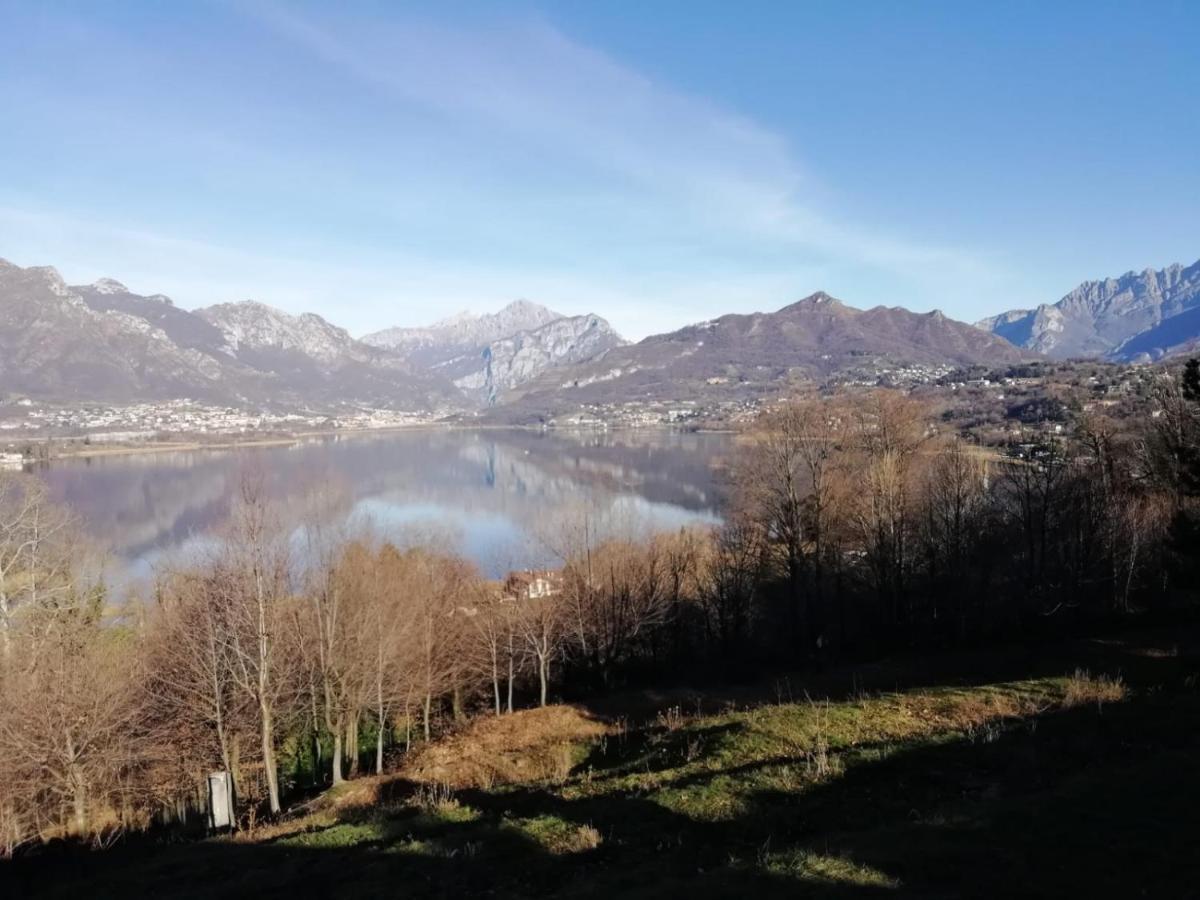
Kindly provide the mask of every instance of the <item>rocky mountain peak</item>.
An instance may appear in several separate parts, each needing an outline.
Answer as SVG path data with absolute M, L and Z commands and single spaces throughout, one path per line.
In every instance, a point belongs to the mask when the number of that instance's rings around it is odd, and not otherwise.
M 114 279 L 105 277 L 94 282 L 90 287 L 97 292 L 103 294 L 109 294 L 130 293 L 129 289 L 122 283 Z
M 468 310 L 464 310 L 449 316 L 435 322 L 430 328 L 435 330 L 453 328 L 472 322 L 478 319 L 478 315 Z
M 332 325 L 319 315 L 312 313 L 294 315 L 258 301 L 246 301 L 218 304 L 195 312 L 221 331 L 228 347 L 234 351 L 246 349 L 295 351 L 325 362 L 333 361 L 354 343 L 345 330 Z
M 393 351 L 411 364 L 452 379 L 455 385 L 484 405 L 495 403 L 500 395 L 536 377 L 548 369 L 583 362 L 625 343 L 606 321 L 595 315 L 567 316 L 523 298 L 512 301 L 494 313 L 479 315 L 463 313 L 422 328 L 392 328 L 363 337 L 364 343 Z
M 793 310 L 797 311 L 824 308 L 834 309 L 844 307 L 840 301 L 824 291 L 817 291 L 787 306 L 783 310 Z
M 512 301 L 502 308 L 496 315 L 500 317 L 515 317 L 522 316 L 541 319 L 549 321 L 562 316 L 546 307 L 523 298 L 519 298 Z
M 1200 337 L 1200 261 L 1187 267 L 1176 263 L 1159 270 L 1130 271 L 1120 276 L 1084 282 L 1053 304 L 1044 304 L 1032 310 L 1012 310 L 981 321 L 978 325 L 1019 345 L 1058 358 L 1101 357 L 1117 361 L 1154 360 L 1193 345 Z
M 508 304 L 497 312 L 479 315 L 461 313 L 425 327 L 395 327 L 364 336 L 362 342 L 375 346 L 411 353 L 423 348 L 455 348 L 460 351 L 470 348 L 479 348 L 523 331 L 531 331 L 562 318 L 561 314 L 528 300 L 520 299 Z

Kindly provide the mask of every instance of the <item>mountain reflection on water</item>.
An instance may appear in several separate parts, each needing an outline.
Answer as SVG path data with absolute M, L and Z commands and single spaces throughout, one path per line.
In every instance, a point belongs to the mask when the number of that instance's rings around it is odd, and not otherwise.
M 42 473 L 54 497 L 74 509 L 86 531 L 110 553 L 113 583 L 128 584 L 147 578 L 164 560 L 186 559 L 209 546 L 226 520 L 244 472 L 260 473 L 287 522 L 300 522 L 319 496 L 322 519 L 352 526 L 369 525 L 372 532 L 402 543 L 428 539 L 463 553 L 492 578 L 516 568 L 553 564 L 565 536 L 587 524 L 599 535 L 628 535 L 718 521 L 722 502 L 723 466 L 733 442 L 729 435 L 651 430 L 601 432 L 419 429 L 406 431 L 311 438 L 291 446 L 152 453 L 65 460 L 51 464 Z

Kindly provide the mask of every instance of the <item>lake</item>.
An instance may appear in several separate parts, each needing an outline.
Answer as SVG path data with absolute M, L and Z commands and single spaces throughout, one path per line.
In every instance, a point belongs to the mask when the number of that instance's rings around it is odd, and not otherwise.
M 490 578 L 510 570 L 554 564 L 566 538 L 586 526 L 599 536 L 636 535 L 719 521 L 723 495 L 723 472 L 733 445 L 731 435 L 651 430 L 592 432 L 427 429 L 312 437 L 288 446 L 145 453 L 59 460 L 40 471 L 56 501 L 67 504 L 79 517 L 84 530 L 110 554 L 109 579 L 121 588 L 146 580 L 162 562 L 191 559 L 211 545 L 228 516 L 231 503 L 246 472 L 259 473 L 286 520 L 301 521 L 318 496 L 322 519 L 361 528 L 403 544 L 431 541 L 469 557 Z

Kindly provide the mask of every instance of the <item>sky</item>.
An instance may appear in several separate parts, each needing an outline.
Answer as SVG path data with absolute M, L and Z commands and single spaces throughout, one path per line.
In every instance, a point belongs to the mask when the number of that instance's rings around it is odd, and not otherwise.
M 251 298 L 294 312 L 314 311 L 358 335 L 389 326 L 426 324 L 462 311 L 487 312 L 523 297 L 567 314 L 598 313 L 631 339 L 727 313 L 772 310 L 822 289 L 853 306 L 898 305 L 966 320 L 1058 299 L 1081 281 L 1200 258 L 1200 2 L 760 2 L 463 2 L 417 3 L 49 2 L 0 0 L 0 256 L 20 265 L 54 265 L 72 284 L 113 276 L 140 293 L 166 293 L 184 308 Z

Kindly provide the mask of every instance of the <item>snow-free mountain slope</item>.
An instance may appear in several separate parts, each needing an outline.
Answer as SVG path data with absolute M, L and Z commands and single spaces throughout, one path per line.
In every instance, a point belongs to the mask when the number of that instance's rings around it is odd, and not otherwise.
M 772 313 L 732 314 L 618 348 L 584 364 L 547 372 L 517 391 L 515 416 L 549 414 L 586 405 L 628 402 L 750 398 L 776 392 L 795 380 L 821 378 L 852 371 L 868 373 L 900 367 L 1014 363 L 1033 355 L 996 336 L 936 312 L 918 314 L 899 308 L 854 309 L 821 292 Z
M 480 405 L 494 405 L 509 391 L 532 380 L 545 371 L 586 361 L 625 343 L 605 320 L 596 315 L 564 316 L 537 304 L 519 299 L 493 314 L 479 316 L 463 313 L 425 328 L 395 328 L 365 336 L 363 342 L 393 350 L 413 365 L 447 377 Z
M 90 285 L 68 286 L 54 268 L 23 268 L 0 260 L 0 391 L 53 401 L 118 403 L 185 398 L 214 402 L 317 409 L 350 404 L 419 412 L 459 410 L 467 403 L 463 394 L 448 380 L 434 373 L 414 370 L 397 355 L 353 340 L 345 331 L 312 314 L 293 316 L 255 302 L 223 304 L 194 312 L 178 309 L 164 295 L 136 295 L 115 279 L 103 279 Z
M 983 320 L 977 325 L 1022 346 L 1054 358 L 1101 357 L 1116 361 L 1150 361 L 1187 350 L 1200 342 L 1200 261 L 1186 267 L 1176 264 L 1157 271 L 1130 272 L 1117 278 L 1085 282 L 1054 304 L 1044 304 L 1032 310 L 1014 310 Z
M 407 328 L 401 327 L 391 328 L 363 336 L 363 342 L 371 345 L 399 351 L 420 362 L 430 364 L 467 349 L 479 348 L 521 332 L 532 331 L 564 317 L 545 307 L 526 300 L 516 300 L 495 313 L 479 315 L 463 312 L 425 327 Z

